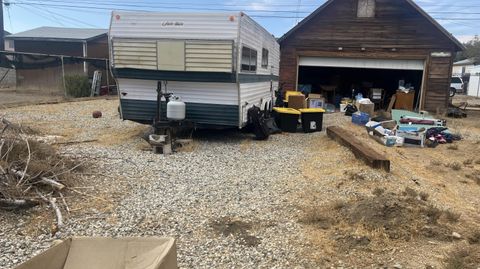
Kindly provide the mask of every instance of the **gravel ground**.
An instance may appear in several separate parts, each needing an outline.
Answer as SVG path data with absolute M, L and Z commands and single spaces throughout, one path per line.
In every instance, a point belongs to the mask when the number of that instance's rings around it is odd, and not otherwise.
M 370 138 L 363 128 L 346 122 L 351 119 L 340 114 L 326 114 L 324 126 L 339 125 L 348 129 L 362 142 L 387 156 L 392 161 L 390 174 L 374 170 L 355 158 L 349 150 L 326 137 L 325 133 L 305 134 L 281 134 L 272 136 L 268 141 L 254 141 L 251 135 L 235 130 L 197 132 L 192 145 L 171 156 L 154 155 L 139 136 L 148 127 L 118 120 L 117 100 L 98 100 L 52 105 L 27 106 L 0 110 L 0 114 L 15 122 L 22 123 L 40 131 L 49 142 L 78 142 L 95 139 L 94 143 L 82 143 L 60 146 L 60 153 L 86 162 L 87 169 L 77 180 L 76 189 L 84 194 L 67 193 L 66 198 L 72 213 L 66 215 L 65 228 L 54 236 L 50 234 L 53 215 L 48 207 L 39 207 L 26 212 L 0 212 L 0 269 L 11 267 L 50 247 L 56 240 L 76 236 L 170 236 L 177 239 L 178 265 L 183 268 L 442 268 L 448 252 L 469 243 L 466 239 L 480 229 L 479 190 L 480 159 L 476 153 L 480 148 L 480 127 L 477 114 L 470 112 L 469 118 L 447 121 L 451 130 L 464 136 L 454 150 L 443 144 L 434 149 L 404 148 L 386 148 Z M 380 187 L 387 192 L 401 194 L 407 187 L 429 195 L 428 199 L 435 207 L 461 214 L 460 221 L 449 227 L 463 237 L 457 241 L 438 241 L 417 237 L 407 240 L 384 241 L 383 235 L 350 225 L 343 227 L 334 226 L 326 230 L 318 225 L 307 223 L 308 213 L 323 209 L 334 203 L 372 197 L 372 191 Z M 364 249 L 349 245 L 356 242 L 357 235 L 372 239 L 369 247 Z M 93 119 L 91 115 L 94 110 L 102 110 L 103 118 Z M 450 169 L 450 163 L 464 164 L 460 170 Z M 341 238 L 353 238 L 351 242 Z M 473 249 L 478 254 L 478 245 Z
M 195 139 L 195 149 L 190 152 L 183 152 L 167 157 L 140 150 L 143 142 L 134 135 L 145 127 L 116 119 L 116 101 L 95 101 L 72 104 L 58 105 L 56 109 L 42 106 L 26 107 L 5 111 L 11 120 L 33 125 L 46 134 L 62 135 L 70 140 L 98 138 L 100 143 L 80 144 L 61 148 L 62 154 L 92 159 L 92 171 L 99 171 L 105 176 L 93 176 L 85 179 L 87 185 L 94 186 L 96 196 L 103 194 L 111 198 L 104 200 L 92 198 L 84 204 L 97 202 L 96 206 L 85 208 L 67 218 L 64 230 L 53 237 L 49 235 L 42 218 L 35 222 L 31 217 L 41 215 L 42 209 L 35 209 L 25 213 L 9 212 L 0 214 L 0 268 L 9 268 L 50 247 L 54 240 L 77 236 L 171 236 L 177 238 L 178 263 L 181 268 L 308 268 L 315 267 L 315 263 L 303 256 L 309 246 L 296 217 L 302 212 L 291 200 L 291 195 L 308 187 L 308 182 L 299 179 L 302 175 L 300 163 L 311 157 L 312 152 L 308 150 L 311 142 L 326 135 L 324 133 L 310 134 L 284 134 L 272 136 L 268 142 L 252 141 L 251 136 L 238 131 L 200 132 Z M 345 121 L 343 115 L 326 115 L 326 125 Z M 105 117 L 96 121 L 87 116 L 100 106 Z M 32 234 L 25 231 L 33 225 L 39 225 L 41 233 Z M 98 203 L 109 209 L 99 209 Z

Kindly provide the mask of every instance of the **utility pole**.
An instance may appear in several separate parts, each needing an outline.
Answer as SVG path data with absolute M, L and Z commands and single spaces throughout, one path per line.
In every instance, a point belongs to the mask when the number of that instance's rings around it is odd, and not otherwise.
M 0 0 L 0 51 L 4 51 L 5 49 L 4 28 L 4 18 L 3 13 L 4 5 L 3 0 Z

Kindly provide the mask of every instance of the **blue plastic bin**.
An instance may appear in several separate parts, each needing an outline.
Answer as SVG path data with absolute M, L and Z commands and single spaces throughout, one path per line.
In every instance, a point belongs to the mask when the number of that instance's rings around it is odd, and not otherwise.
M 370 118 L 369 114 L 362 112 L 359 112 L 352 114 L 352 123 L 363 126 L 368 123 Z

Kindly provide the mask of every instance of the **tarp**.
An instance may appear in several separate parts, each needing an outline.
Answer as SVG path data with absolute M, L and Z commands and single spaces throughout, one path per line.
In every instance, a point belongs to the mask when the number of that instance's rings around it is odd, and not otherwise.
M 88 58 L 67 56 L 48 55 L 42 54 L 21 53 L 15 52 L 0 52 L 0 67 L 12 69 L 38 69 L 61 66 L 62 62 L 61 58 L 63 57 L 64 64 L 80 64 L 84 62 L 91 64 L 97 68 L 101 69 L 105 69 L 107 60 L 105 59 Z
M 150 238 L 123 238 L 119 239 L 105 238 L 74 238 L 68 239 L 29 260 L 14 269 L 113 269 L 177 269 L 177 263 L 175 239 L 171 238 L 167 238 L 149 237 Z

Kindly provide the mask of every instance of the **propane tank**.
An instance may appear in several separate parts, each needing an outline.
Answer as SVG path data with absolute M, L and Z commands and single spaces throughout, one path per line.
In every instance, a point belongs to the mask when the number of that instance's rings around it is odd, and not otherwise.
M 186 103 L 182 102 L 180 98 L 176 96 L 171 96 L 170 100 L 167 105 L 167 118 L 170 120 L 184 120 L 186 116 Z

